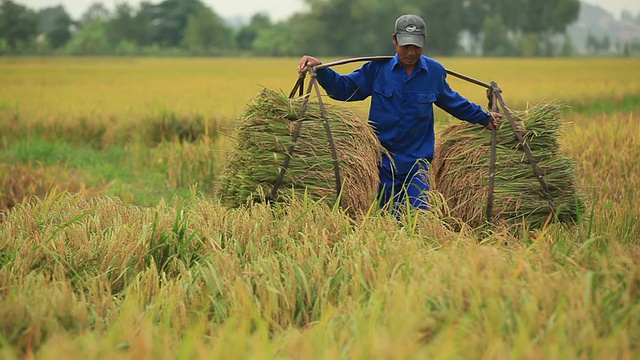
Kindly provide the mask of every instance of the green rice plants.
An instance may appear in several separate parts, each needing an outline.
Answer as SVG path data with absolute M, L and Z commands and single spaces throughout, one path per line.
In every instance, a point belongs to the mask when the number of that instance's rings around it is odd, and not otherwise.
M 149 265 L 153 259 L 159 273 L 171 273 L 173 262 L 177 261 L 181 262 L 188 267 L 190 265 L 199 258 L 198 251 L 202 244 L 199 242 L 198 233 L 189 229 L 188 224 L 187 214 L 180 204 L 176 210 L 176 216 L 172 228 L 168 231 L 158 231 L 158 214 L 156 211 L 152 225 L 151 238 L 149 244 L 149 248 L 146 256 L 146 260 Z

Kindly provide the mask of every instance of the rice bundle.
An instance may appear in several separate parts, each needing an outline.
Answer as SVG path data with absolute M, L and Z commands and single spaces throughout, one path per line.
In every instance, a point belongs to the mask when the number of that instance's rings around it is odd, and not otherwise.
M 301 198 L 305 195 L 316 201 L 321 200 L 333 207 L 337 199 L 335 172 L 328 138 L 319 104 L 310 100 L 303 117 L 299 120 L 304 98 L 290 99 L 281 92 L 264 89 L 249 103 L 241 116 L 236 120 L 235 129 L 236 144 L 224 168 L 218 194 L 224 204 L 235 207 L 255 201 L 286 201 L 293 196 Z M 339 205 L 354 214 L 365 212 L 375 199 L 379 183 L 378 170 L 381 154 L 381 146 L 371 127 L 354 113 L 340 107 L 325 104 L 325 109 L 336 149 L 342 181 L 342 189 Z M 294 129 L 298 121 L 302 121 L 301 130 L 276 198 L 269 198 L 292 141 Z
M 435 188 L 446 197 L 451 214 L 473 227 L 478 227 L 486 223 L 491 142 L 491 132 L 479 129 L 477 125 L 462 122 L 448 127 L 441 132 L 432 166 Z M 540 168 L 557 209 L 554 219 L 563 223 L 573 223 L 584 210 L 584 200 L 577 187 L 577 182 L 572 159 L 562 156 L 558 139 L 561 132 L 561 105 L 550 102 L 543 102 L 523 111 L 511 111 L 518 127 Z M 541 228 L 551 219 L 552 209 L 537 177 L 513 130 L 507 122 L 498 129 L 497 139 L 493 217 L 492 224 L 512 224 L 525 220 L 530 228 Z

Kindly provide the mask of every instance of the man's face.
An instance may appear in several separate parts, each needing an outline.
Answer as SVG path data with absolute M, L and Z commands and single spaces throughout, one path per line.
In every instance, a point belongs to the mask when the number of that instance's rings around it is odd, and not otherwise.
M 422 53 L 423 48 L 413 45 L 406 45 L 402 46 L 398 44 L 395 34 L 393 37 L 393 41 L 396 48 L 396 52 L 398 53 L 400 61 L 403 65 L 411 67 L 415 66 L 418 62 Z

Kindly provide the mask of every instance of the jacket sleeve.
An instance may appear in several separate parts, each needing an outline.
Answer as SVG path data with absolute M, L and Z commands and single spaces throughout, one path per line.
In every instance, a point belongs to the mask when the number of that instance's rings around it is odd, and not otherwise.
M 363 100 L 371 95 L 373 78 L 372 73 L 374 71 L 371 67 L 371 63 L 367 63 L 360 68 L 349 74 L 341 75 L 330 68 L 319 69 L 317 72 L 317 79 L 319 83 L 325 90 L 331 99 L 342 101 L 358 101 Z
M 439 94 L 435 104 L 450 114 L 459 119 L 467 121 L 471 123 L 487 126 L 490 120 L 490 113 L 482 108 L 480 105 L 473 103 L 452 89 L 451 88 L 446 80 L 446 76 L 444 74 L 442 90 Z

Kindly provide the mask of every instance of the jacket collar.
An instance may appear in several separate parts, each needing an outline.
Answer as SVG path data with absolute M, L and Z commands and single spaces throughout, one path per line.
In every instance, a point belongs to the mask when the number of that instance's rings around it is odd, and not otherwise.
M 399 59 L 399 55 L 396 53 L 394 57 L 391 59 L 390 64 L 392 70 L 397 68 L 398 67 L 402 68 L 402 65 Z M 425 55 L 421 55 L 419 62 L 419 68 L 423 69 L 426 72 L 428 72 L 428 68 L 427 64 L 426 57 Z

